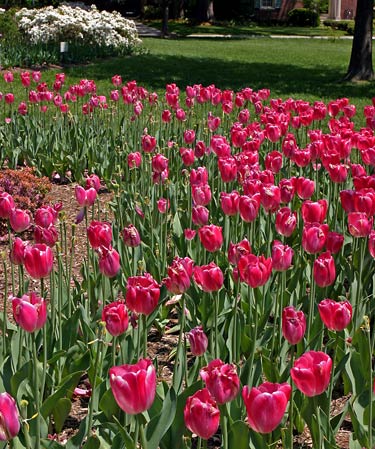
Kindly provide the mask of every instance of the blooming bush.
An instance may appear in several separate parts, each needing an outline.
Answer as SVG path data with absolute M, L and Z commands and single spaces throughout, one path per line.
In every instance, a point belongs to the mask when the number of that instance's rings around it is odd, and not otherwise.
M 120 13 L 116 12 L 98 11 L 94 5 L 88 10 L 78 7 L 72 7 L 65 5 L 55 8 L 51 6 L 39 9 L 28 9 L 24 8 L 15 14 L 16 19 L 20 30 L 28 40 L 35 44 L 42 43 L 55 43 L 63 41 L 70 42 L 79 42 L 83 44 L 117 48 L 124 47 L 128 48 L 138 45 L 140 42 L 134 21 L 123 18 Z

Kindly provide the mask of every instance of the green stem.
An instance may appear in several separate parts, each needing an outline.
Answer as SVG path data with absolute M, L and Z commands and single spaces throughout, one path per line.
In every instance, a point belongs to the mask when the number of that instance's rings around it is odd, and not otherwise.
M 369 395 L 370 401 L 369 412 L 368 433 L 369 445 L 370 449 L 374 448 L 373 447 L 372 419 L 373 419 L 373 406 L 372 408 L 374 394 L 373 393 L 373 370 L 372 366 L 373 348 L 374 334 L 371 339 L 370 324 L 368 321 L 367 330 L 368 342 L 370 354 L 369 355 L 369 375 L 370 379 L 369 384 Z
M 220 408 L 221 434 L 222 432 L 222 445 L 223 449 L 229 449 L 228 442 L 228 425 L 227 427 L 228 422 L 228 418 L 227 413 L 226 404 L 223 404 Z
M 176 352 L 176 356 L 173 375 L 174 387 L 177 393 L 180 391 L 182 378 L 177 386 L 176 384 L 177 378 L 177 373 L 181 363 L 182 363 L 181 353 L 183 340 L 183 336 L 185 327 L 185 307 L 186 301 L 184 293 L 182 296 L 181 303 L 180 325 L 178 341 Z
M 116 366 L 116 353 L 117 337 L 115 336 L 113 336 L 112 345 L 112 366 Z
M 89 412 L 87 434 L 87 439 L 91 435 L 92 431 L 93 416 L 94 408 L 96 397 L 96 381 L 98 370 L 101 352 L 101 347 L 103 343 L 102 337 L 104 327 L 99 323 L 99 327 L 97 343 L 97 347 L 94 364 L 94 368 L 92 382 L 92 393 L 89 406 Z
M 317 421 L 318 441 L 313 442 L 314 449 L 322 449 L 322 440 L 321 425 L 320 412 L 320 408 L 318 402 L 318 397 L 314 395 L 313 400 L 314 408 Z
M 36 432 L 35 449 L 40 449 L 40 431 L 41 427 L 40 414 L 40 396 L 39 385 L 38 366 L 39 362 L 37 356 L 37 351 L 36 338 L 35 333 L 32 334 L 33 344 L 33 353 L 34 375 L 34 393 L 36 409 L 37 416 L 36 417 Z
M 3 317 L 3 326 L 2 330 L 3 342 L 3 350 L 4 358 L 7 352 L 6 350 L 7 336 L 7 311 L 8 289 L 8 285 L 7 266 L 4 260 L 3 262 L 4 280 L 5 283 L 4 288 L 4 296 Z
M 290 398 L 289 415 L 289 422 L 290 442 L 292 448 L 293 446 L 293 434 L 294 420 L 293 422 L 294 414 L 294 398 L 293 385 L 292 385 Z M 290 362 L 290 366 L 293 367 L 294 361 L 295 350 L 295 346 L 293 345 L 291 349 Z
M 308 319 L 307 340 L 307 344 L 309 348 L 311 344 L 311 333 L 313 322 L 314 309 L 315 297 L 315 283 L 313 273 L 313 268 L 315 259 L 315 255 L 313 255 L 312 258 L 311 271 L 310 292 L 310 297 L 308 315 Z
M 144 425 L 142 419 L 142 415 L 138 415 L 139 423 L 140 440 L 141 446 L 142 449 L 147 449 L 147 440 L 146 438 Z
M 333 348 L 332 361 L 333 359 L 332 368 L 332 372 L 328 389 L 328 400 L 326 414 L 328 418 L 330 415 L 330 409 L 334 384 L 334 371 L 337 353 L 337 350 L 339 338 L 339 334 L 336 330 L 336 334 Z
M 252 385 L 254 355 L 255 355 L 257 337 L 258 329 L 258 320 L 256 304 L 254 290 L 255 289 L 251 288 L 251 296 L 253 300 L 254 306 L 254 310 L 255 314 L 254 319 L 254 328 L 252 336 L 252 347 L 249 362 L 248 380 L 247 385 Z M 251 308 L 251 298 L 249 298 L 249 308 Z M 251 322 L 250 325 L 251 327 Z
M 148 335 L 147 322 L 147 316 L 144 314 L 142 314 L 142 319 L 143 337 L 143 358 L 146 358 L 147 356 L 147 339 Z
M 214 354 L 216 360 L 219 356 L 218 337 L 218 310 L 219 292 L 216 299 L 215 297 L 214 300 Z

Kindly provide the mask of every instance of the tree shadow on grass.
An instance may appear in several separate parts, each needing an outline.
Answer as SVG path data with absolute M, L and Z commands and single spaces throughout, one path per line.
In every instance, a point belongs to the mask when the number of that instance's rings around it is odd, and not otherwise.
M 295 99 L 310 96 L 325 99 L 331 99 L 347 97 L 353 100 L 358 97 L 372 97 L 371 89 L 372 83 L 344 83 L 339 80 L 344 76 L 344 72 L 340 73 L 336 67 L 329 67 L 317 64 L 311 67 L 302 67 L 297 64 L 293 65 L 289 64 L 263 62 L 237 62 L 214 58 L 189 57 L 176 55 L 155 55 L 149 54 L 129 57 L 111 59 L 81 67 L 67 68 L 66 73 L 75 76 L 97 80 L 110 79 L 115 74 L 121 74 L 124 81 L 137 80 L 137 84 L 153 90 L 163 90 L 168 83 L 175 83 L 182 89 L 187 85 L 200 84 L 205 86 L 213 84 L 222 89 L 228 88 L 236 90 L 246 87 L 250 87 L 255 90 L 263 88 L 270 88 L 273 97 L 293 95 Z

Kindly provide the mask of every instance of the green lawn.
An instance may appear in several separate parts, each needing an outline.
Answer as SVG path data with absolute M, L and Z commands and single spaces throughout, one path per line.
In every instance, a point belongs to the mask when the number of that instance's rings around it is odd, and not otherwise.
M 69 83 L 77 82 L 82 78 L 94 79 L 98 85 L 98 92 L 109 91 L 111 77 L 115 74 L 120 74 L 124 80 L 137 80 L 138 84 L 160 93 L 164 91 L 166 84 L 174 82 L 182 88 L 195 83 L 205 85 L 214 84 L 220 88 L 239 89 L 248 86 L 254 89 L 270 88 L 272 97 L 303 99 L 313 102 L 320 99 L 327 101 L 341 97 L 349 97 L 361 110 L 375 95 L 375 84 L 370 82 L 356 83 L 341 83 L 349 62 L 352 41 L 342 40 L 291 39 L 274 39 L 265 37 L 240 40 L 176 39 L 171 40 L 155 39 L 144 39 L 144 52 L 138 55 L 101 61 L 87 65 L 67 67 L 64 68 Z M 43 72 L 43 80 L 52 81 L 56 70 Z M 5 83 L 1 80 L 0 91 L 6 92 Z
M 319 36 L 325 36 L 338 37 L 345 34 L 343 31 L 333 30 L 329 27 L 323 25 L 323 24 L 318 27 L 302 27 L 280 26 L 259 26 L 255 24 L 241 25 L 219 24 L 212 24 L 208 23 L 193 25 L 186 21 L 181 20 L 177 21 L 170 20 L 168 24 L 170 34 L 171 33 L 175 33 L 179 36 L 183 37 L 192 34 L 209 34 L 240 35 L 296 35 Z M 150 26 L 161 29 L 161 20 L 151 20 L 146 23 Z
M 108 81 L 113 74 L 118 73 L 128 80 L 136 79 L 139 84 L 158 91 L 163 91 L 167 83 L 175 82 L 182 88 L 189 84 L 200 83 L 204 85 L 214 84 L 221 88 L 240 89 L 248 85 L 254 89 L 269 88 L 273 97 L 288 97 L 301 98 L 311 101 L 322 99 L 326 101 L 340 97 L 349 97 L 358 107 L 368 103 L 375 94 L 375 85 L 369 82 L 359 83 L 344 83 L 340 82 L 346 71 L 349 61 L 352 41 L 340 40 L 287 39 L 255 38 L 243 40 L 225 40 L 187 39 L 177 40 L 145 39 L 143 44 L 148 53 L 121 59 L 114 59 L 86 66 L 68 68 L 64 71 L 70 76 L 89 78 Z

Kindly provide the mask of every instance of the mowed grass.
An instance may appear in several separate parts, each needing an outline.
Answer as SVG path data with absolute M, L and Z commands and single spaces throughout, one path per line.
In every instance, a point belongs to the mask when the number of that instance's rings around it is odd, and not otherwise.
M 109 92 L 111 77 L 115 74 L 121 75 L 124 81 L 137 80 L 138 84 L 160 93 L 164 92 L 167 83 L 176 83 L 183 90 L 187 85 L 198 84 L 207 85 L 214 84 L 220 88 L 237 90 L 246 87 L 255 89 L 270 88 L 272 97 L 303 99 L 312 102 L 318 100 L 328 101 L 341 97 L 348 97 L 361 111 L 364 105 L 371 103 L 371 99 L 375 94 L 375 84 L 371 82 L 348 83 L 341 81 L 346 72 L 350 57 L 352 42 L 347 40 L 289 39 L 276 39 L 263 37 L 243 40 L 214 39 L 178 39 L 174 40 L 152 39 L 144 39 L 144 53 L 122 58 L 114 58 L 80 66 L 63 67 L 68 83 L 74 83 L 83 78 L 96 80 L 98 87 L 98 93 Z M 43 80 L 51 82 L 56 72 L 62 70 L 48 70 L 43 75 Z M 1 82 L 0 91 L 6 91 L 5 83 Z
M 336 37 L 345 35 L 345 31 L 335 30 L 322 24 L 317 27 L 303 27 L 281 26 L 261 26 L 251 23 L 244 25 L 232 25 L 229 23 L 204 23 L 195 25 L 187 21 L 179 20 L 170 20 L 168 23 L 168 31 L 182 37 L 192 34 L 205 34 L 210 35 L 214 34 L 235 35 L 262 35 L 266 36 L 271 35 L 296 35 L 319 36 L 327 36 Z M 162 29 L 162 24 L 161 20 L 151 20 L 146 23 L 152 27 Z

